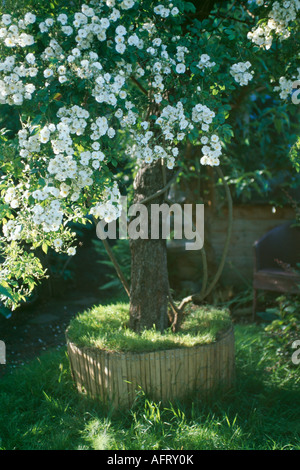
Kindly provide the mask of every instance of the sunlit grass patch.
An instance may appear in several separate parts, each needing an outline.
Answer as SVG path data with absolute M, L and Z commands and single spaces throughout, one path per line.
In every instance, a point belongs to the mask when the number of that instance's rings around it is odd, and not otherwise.
M 162 333 L 154 329 L 144 331 L 140 334 L 135 333 L 128 327 L 129 319 L 129 306 L 126 302 L 108 305 L 98 306 L 79 315 L 71 321 L 68 331 L 68 336 L 70 340 L 79 346 L 95 347 L 117 352 L 126 351 L 132 351 L 136 352 L 149 351 L 186 347 L 210 343 L 216 340 L 219 333 L 229 328 L 231 324 L 230 315 L 227 310 L 220 309 L 213 307 L 191 307 L 182 325 L 181 331 L 175 334 L 169 329 Z

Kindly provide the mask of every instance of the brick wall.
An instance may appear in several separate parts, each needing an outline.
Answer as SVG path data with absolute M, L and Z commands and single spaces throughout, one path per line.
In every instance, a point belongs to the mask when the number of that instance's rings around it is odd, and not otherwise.
M 295 211 L 290 207 L 279 208 L 273 213 L 271 205 L 236 205 L 233 210 L 233 226 L 230 246 L 225 267 L 221 278 L 223 285 L 239 285 L 248 283 L 252 283 L 253 263 L 253 244 L 270 229 L 287 221 L 295 218 Z M 221 257 L 226 237 L 227 227 L 227 208 L 213 213 L 209 208 L 205 208 L 205 243 L 209 266 L 209 274 L 212 276 L 216 270 Z M 170 261 L 169 265 L 173 276 L 179 284 L 187 281 L 193 281 L 196 285 L 201 283 L 201 253 L 192 251 L 188 252 L 181 251 L 179 245 L 176 250 L 174 246 L 170 251 Z
M 222 277 L 223 284 L 234 284 L 240 281 L 242 277 L 251 282 L 253 270 L 253 244 L 268 231 L 278 225 L 295 218 L 295 212 L 291 207 L 287 207 L 276 209 L 276 213 L 272 211 L 272 206 L 268 205 L 240 205 L 233 208 L 233 225 L 231 241 L 225 268 Z M 209 236 L 214 256 L 217 261 L 221 258 L 223 247 L 225 242 L 227 226 L 227 209 L 215 214 L 207 214 L 207 232 L 206 236 Z

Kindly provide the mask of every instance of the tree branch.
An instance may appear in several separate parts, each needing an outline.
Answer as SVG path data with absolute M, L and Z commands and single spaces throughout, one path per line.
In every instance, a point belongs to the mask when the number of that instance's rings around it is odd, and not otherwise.
M 219 267 L 212 282 L 208 288 L 205 293 L 205 298 L 212 291 L 219 279 L 222 273 L 226 260 L 227 255 L 229 248 L 231 238 L 233 219 L 233 204 L 231 195 L 229 187 L 226 181 L 223 173 L 220 167 L 216 167 L 217 172 L 223 183 L 225 190 L 227 200 L 228 208 L 228 223 L 227 234 L 223 251 L 222 256 Z
M 183 317 L 183 311 L 179 309 L 176 305 L 174 301 L 169 286 L 169 293 L 168 291 L 169 300 L 171 307 L 173 311 L 173 318 L 171 318 L 172 323 L 171 324 L 171 328 L 173 332 L 179 331 L 178 330 L 181 324 Z
M 101 239 L 109 257 L 114 266 L 118 276 L 130 300 L 130 289 L 129 287 L 126 279 L 119 264 L 116 259 L 113 252 L 112 251 L 109 244 L 105 238 L 104 233 L 100 224 L 98 226 L 95 218 L 93 218 L 94 222 L 102 237 Z
M 144 95 L 148 96 L 148 92 L 147 91 L 140 83 L 135 77 L 131 76 L 130 77 L 131 81 L 141 90 L 143 94 L 146 94 Z
M 166 168 L 164 162 L 164 161 L 165 160 L 161 159 L 162 172 L 163 182 L 164 187 L 166 186 L 167 182 L 166 172 Z M 165 191 L 164 200 L 166 199 L 166 193 Z
M 223 16 L 219 23 L 218 24 L 215 28 L 214 31 L 218 30 L 218 29 L 222 23 L 228 16 Z M 229 14 L 231 10 L 232 10 L 235 5 L 237 0 L 234 0 L 233 4 L 231 6 L 228 11 Z M 214 32 L 212 32 L 208 40 L 212 37 L 213 33 Z
M 219 176 L 222 180 L 223 185 L 225 189 L 228 207 L 228 226 L 226 239 L 220 263 L 217 271 L 215 275 L 213 280 L 206 291 L 202 284 L 201 292 L 198 294 L 194 294 L 187 297 L 182 300 L 178 308 L 181 310 L 183 310 L 187 304 L 197 299 L 197 301 L 201 301 L 210 294 L 213 289 L 218 281 L 223 271 L 229 247 L 231 236 L 232 231 L 233 211 L 233 206 L 232 199 L 229 187 L 226 181 L 222 171 L 220 167 L 216 167 L 217 172 Z M 206 263 L 205 275 L 207 282 L 207 265 Z M 205 261 L 206 262 L 206 256 L 204 251 Z
M 250 11 L 244 3 L 245 2 L 241 2 L 241 4 L 243 8 L 251 18 L 255 19 L 255 15 Z
M 238 22 L 245 24 L 251 25 L 255 23 L 252 21 L 248 21 L 239 19 L 234 17 L 222 15 L 220 14 L 216 15 L 217 18 L 221 18 L 230 20 Z
M 147 197 L 138 203 L 143 204 L 147 203 L 150 201 L 160 196 L 166 192 L 174 182 L 181 172 L 183 170 L 179 169 L 172 179 L 171 178 L 164 188 L 163 188 L 152 195 L 148 197 Z

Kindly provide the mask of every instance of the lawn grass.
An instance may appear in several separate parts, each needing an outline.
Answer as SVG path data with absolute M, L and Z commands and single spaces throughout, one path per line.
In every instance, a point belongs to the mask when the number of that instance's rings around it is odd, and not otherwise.
M 230 313 L 226 310 L 210 306 L 204 307 L 191 306 L 186 318 L 181 327 L 181 331 L 175 334 L 170 329 L 165 331 L 163 334 L 154 329 L 146 330 L 139 335 L 128 328 L 129 320 L 129 303 L 119 302 L 119 303 L 97 306 L 76 316 L 71 322 L 68 331 L 68 336 L 70 340 L 80 347 L 94 347 L 114 352 L 122 352 L 129 351 L 136 352 L 155 351 L 165 349 L 179 348 L 211 343 L 216 340 L 218 334 L 227 330 L 231 325 Z
M 187 402 L 175 402 L 167 406 L 149 400 L 141 393 L 132 409 L 114 414 L 97 403 L 79 395 L 73 387 L 66 350 L 50 351 L 31 363 L 21 367 L 0 380 L 0 449 L 6 450 L 17 449 L 69 450 L 74 449 L 116 450 L 121 449 L 131 450 L 140 449 L 151 450 L 166 449 L 183 450 L 222 449 L 267 450 L 300 449 L 300 437 L 299 366 L 294 366 L 290 361 L 285 364 L 278 363 L 275 350 L 270 347 L 262 327 L 251 325 L 237 325 L 235 329 L 237 369 L 237 382 L 235 391 L 222 396 L 216 396 L 206 403 L 191 399 Z

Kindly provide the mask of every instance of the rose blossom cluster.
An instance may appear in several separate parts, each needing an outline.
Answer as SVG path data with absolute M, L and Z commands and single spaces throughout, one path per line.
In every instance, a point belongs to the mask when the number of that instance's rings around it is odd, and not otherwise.
M 37 73 L 37 69 L 34 67 L 23 65 L 16 65 L 16 61 L 14 56 L 7 56 L 3 62 L 0 62 L 0 73 L 3 77 L 0 81 L 0 103 L 19 106 L 23 104 L 24 99 L 31 100 L 36 88 L 34 84 L 30 83 L 24 84 L 22 79 L 25 77 L 35 77 Z M 27 57 L 27 62 L 31 60 L 29 53 Z
M 251 41 L 259 46 L 268 50 L 272 45 L 274 35 L 277 35 L 280 41 L 287 39 L 291 33 L 289 29 L 292 22 L 297 18 L 298 12 L 300 9 L 300 0 L 285 0 L 280 2 L 276 1 L 272 3 L 272 8 L 268 14 L 269 19 L 266 24 L 262 24 L 249 32 L 247 36 Z M 256 2 L 258 6 L 264 5 L 263 0 L 257 0 Z
M 108 223 L 121 217 L 122 207 L 119 203 L 120 198 L 120 194 L 119 189 L 116 182 L 112 188 L 106 188 L 103 193 L 104 202 L 101 202 L 91 209 L 91 214 L 97 218 L 104 219 Z
M 154 6 L 143 22 L 135 21 L 139 14 L 137 8 L 126 14 L 137 5 L 134 0 L 92 0 L 73 15 L 61 12 L 40 22 L 34 14 L 29 13 L 17 21 L 9 15 L 1 15 L 0 42 L 10 53 L 0 65 L 0 102 L 21 105 L 25 99 L 33 101 L 38 93 L 49 91 L 48 99 L 56 100 L 56 95 L 50 97 L 52 87 L 57 91 L 57 111 L 50 119 L 44 115 L 38 124 L 30 122 L 23 123 L 18 135 L 19 154 L 23 165 L 23 177 L 27 182 L 27 218 L 41 240 L 48 233 L 54 249 L 67 251 L 68 247 L 63 234 L 65 221 L 78 220 L 90 214 L 111 221 L 121 216 L 120 193 L 109 168 L 111 141 L 126 131 L 131 143 L 127 153 L 141 164 L 163 159 L 168 169 L 174 168 L 184 140 L 197 131 L 202 150 L 201 165 L 218 165 L 221 152 L 221 144 L 217 132 L 217 112 L 204 104 L 198 92 L 194 100 L 186 100 L 184 96 L 170 102 L 168 93 L 175 79 L 186 81 L 190 73 L 189 66 L 193 63 L 201 78 L 205 69 L 213 69 L 215 63 L 205 51 L 196 52 L 177 35 L 167 41 L 156 23 L 158 16 L 162 22 L 181 15 L 179 9 L 167 0 Z M 5 196 L 12 210 L 20 206 L 20 196 L 11 186 Z M 237 64 L 239 70 L 234 70 L 234 78 L 241 86 L 253 75 Z M 84 82 L 84 88 L 78 101 L 67 103 L 64 97 Z M 24 226 L 16 221 L 15 236 L 19 239 L 26 231 Z M 33 28 L 43 37 L 40 43 L 32 34 Z M 13 224 L 5 229 L 5 234 L 13 233 Z M 150 103 L 149 113 L 145 113 L 145 103 Z M 132 93 L 133 84 L 139 93 Z M 99 48 L 106 51 L 100 55 Z
M 248 85 L 249 81 L 251 81 L 253 77 L 254 72 L 253 71 L 249 72 L 249 68 L 251 67 L 251 63 L 249 61 L 245 62 L 240 62 L 232 65 L 230 69 L 230 74 L 233 76 L 234 80 L 242 86 Z
M 171 16 L 175 16 L 178 15 L 179 11 L 177 7 L 168 8 L 161 4 L 160 4 L 155 7 L 154 8 L 154 13 L 155 13 L 163 18 L 168 18 L 171 14 Z
M 274 86 L 274 91 L 280 92 L 279 95 L 281 99 L 285 100 L 290 96 L 292 95 L 293 91 L 295 91 L 295 89 L 293 86 L 296 80 L 300 80 L 300 67 L 298 68 L 297 69 L 298 75 L 291 79 L 289 79 L 283 76 L 279 79 L 279 85 L 275 87 Z
M 211 68 L 215 66 L 216 64 L 215 62 L 211 62 L 210 59 L 211 59 L 209 55 L 205 54 L 202 54 L 200 58 L 200 60 L 198 64 L 197 65 L 198 68 L 203 71 L 204 70 L 207 68 Z
M 100 169 L 100 162 L 105 159 L 105 155 L 100 149 L 100 143 L 98 139 L 109 131 L 106 117 L 99 117 L 89 125 L 92 143 L 91 150 L 83 151 L 76 151 L 76 147 L 71 134 L 79 136 L 85 133 L 90 115 L 88 111 L 76 105 L 68 109 L 64 107 L 60 108 L 57 114 L 59 121 L 56 125 L 52 124 L 47 125 L 40 129 L 38 133 L 31 136 L 26 129 L 19 130 L 19 145 L 24 151 L 22 155 L 28 159 L 41 151 L 42 145 L 50 145 L 53 157 L 49 159 L 45 181 L 47 185 L 33 192 L 32 197 L 37 201 L 44 201 L 42 206 L 39 202 L 32 208 L 32 220 L 37 225 L 41 225 L 45 232 L 58 231 L 63 219 L 63 212 L 61 204 L 61 200 L 68 198 L 73 202 L 78 200 L 82 190 L 93 184 L 93 172 Z M 107 198 L 111 201 L 110 191 L 106 189 L 103 194 L 103 201 Z M 120 195 L 113 186 L 114 202 L 117 202 Z
M 271 5 L 272 7 L 268 13 L 268 19 L 266 23 L 262 23 L 257 27 L 248 33 L 247 37 L 254 43 L 267 50 L 271 48 L 274 37 L 278 37 L 279 41 L 283 41 L 290 37 L 293 25 L 291 24 L 299 17 L 300 4 L 300 0 L 287 0 L 279 1 L 275 0 Z M 296 76 L 290 77 L 282 76 L 279 80 L 279 86 L 274 87 L 274 91 L 280 92 L 279 94 L 280 98 L 284 100 L 293 93 L 293 83 L 300 78 L 299 67 L 298 70 L 298 79 Z M 271 4 L 262 0 L 256 0 L 257 6 L 268 6 Z

